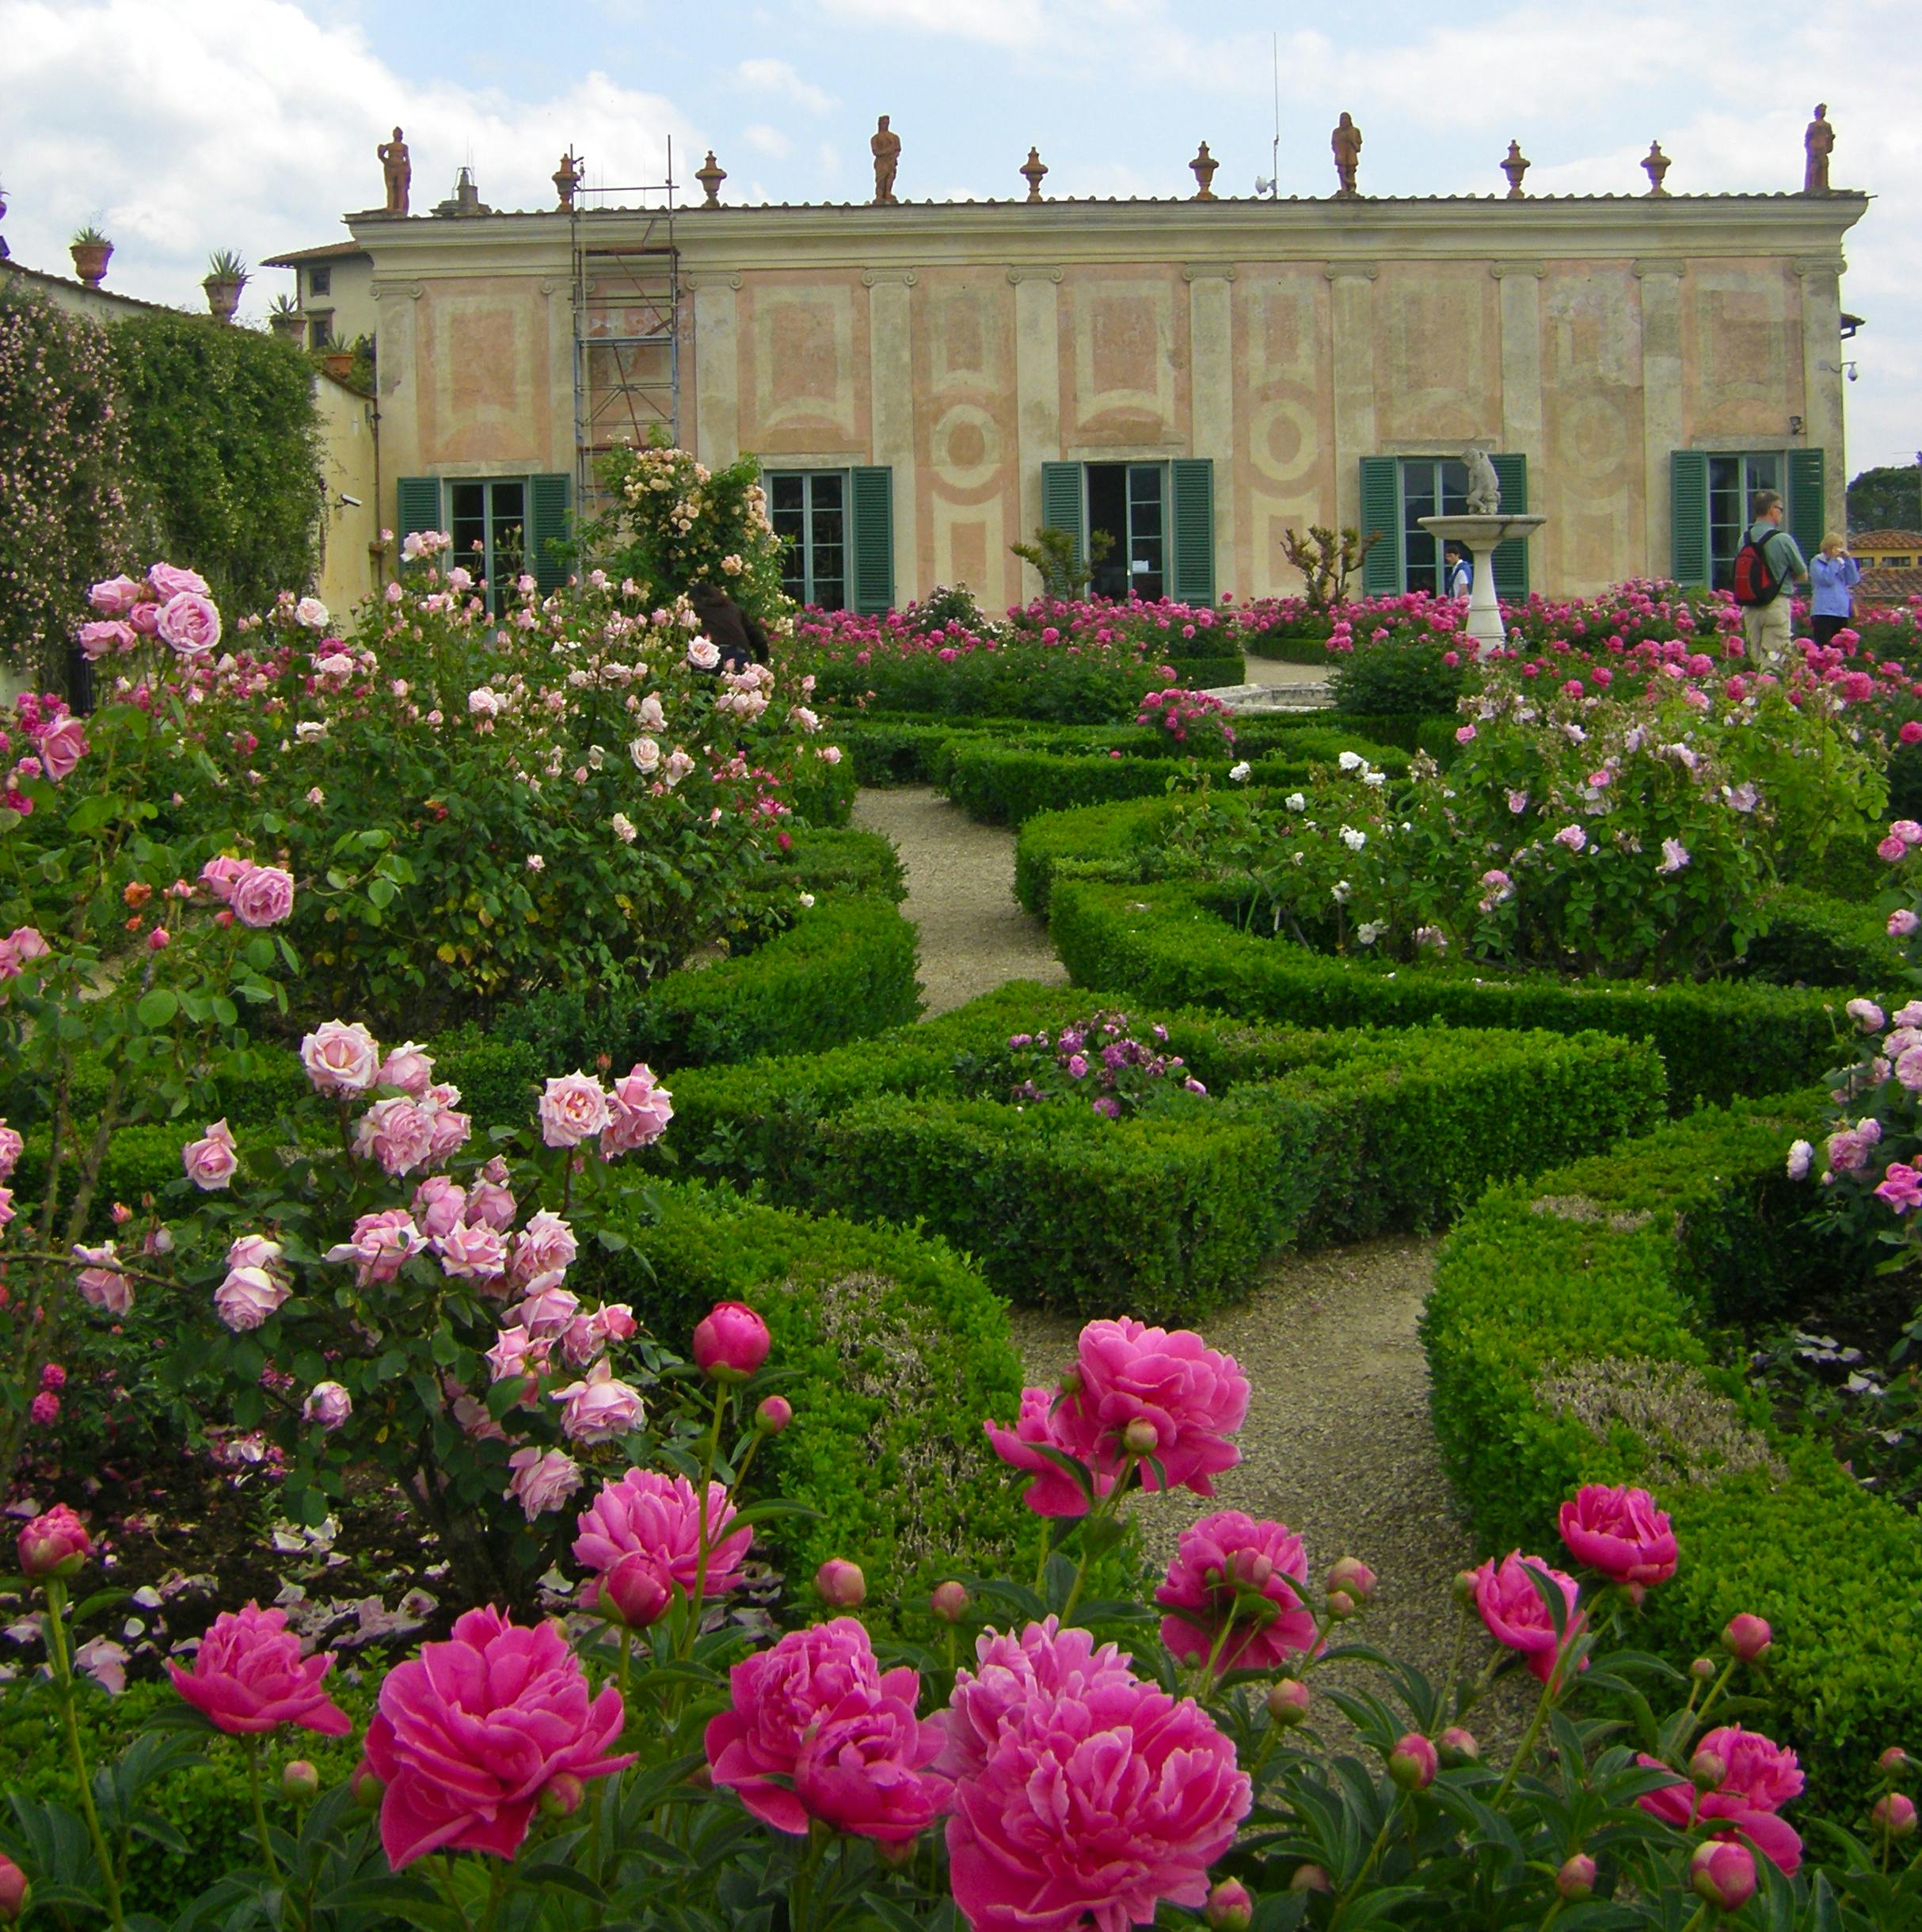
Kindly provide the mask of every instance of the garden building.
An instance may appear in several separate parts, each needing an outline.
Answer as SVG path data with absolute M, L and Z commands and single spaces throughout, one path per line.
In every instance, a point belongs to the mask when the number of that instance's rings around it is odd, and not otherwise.
M 382 507 L 398 529 L 447 528 L 498 577 L 566 528 L 602 449 L 664 424 L 710 465 L 758 454 L 778 528 L 793 536 L 790 590 L 804 600 L 874 610 L 956 581 L 996 604 L 1036 588 L 1007 547 L 1046 523 L 1109 540 L 1094 587 L 1197 600 L 1293 589 L 1281 532 L 1320 523 L 1381 532 L 1365 570 L 1370 591 L 1436 587 L 1439 560 L 1419 519 L 1462 507 L 1467 445 L 1492 453 L 1508 507 L 1545 513 L 1546 528 L 1497 558 L 1500 589 L 1576 593 L 1638 576 L 1725 581 L 1750 490 L 1778 488 L 1806 549 L 1844 521 L 1840 250 L 1867 196 L 1838 193 L 1402 199 L 1119 200 L 821 206 L 589 207 L 496 214 L 470 194 L 428 216 L 350 215 L 352 245 L 281 259 L 369 280 L 377 347 Z

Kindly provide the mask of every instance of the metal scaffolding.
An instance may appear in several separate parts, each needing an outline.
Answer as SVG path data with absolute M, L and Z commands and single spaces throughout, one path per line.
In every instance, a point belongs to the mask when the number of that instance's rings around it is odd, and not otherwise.
M 645 444 L 657 425 L 679 444 L 681 295 L 675 235 L 675 188 L 670 143 L 667 181 L 638 187 L 576 188 L 569 211 L 573 266 L 573 369 L 577 514 L 587 518 L 604 509 L 596 472 L 596 460 L 620 441 Z

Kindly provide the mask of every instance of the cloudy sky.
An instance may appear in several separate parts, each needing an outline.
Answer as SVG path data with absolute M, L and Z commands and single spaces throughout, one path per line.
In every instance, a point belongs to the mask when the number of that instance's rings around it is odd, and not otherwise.
M 1922 50 L 1915 0 L 1836 0 L 1825 9 L 1764 11 L 1725 0 L 1620 0 L 1612 6 L 1372 4 L 1338 32 L 1318 25 L 1342 10 L 1171 0 L 573 0 L 537 6 L 479 0 L 0 0 L 0 72 L 7 82 L 0 173 L 10 208 L 3 229 L 17 260 L 64 271 L 71 231 L 93 219 L 116 242 L 108 284 L 153 299 L 196 305 L 206 254 L 230 246 L 249 259 L 341 237 L 340 212 L 382 200 L 375 144 L 398 120 L 413 148 L 417 208 L 442 196 L 465 162 L 495 207 L 550 206 L 555 160 L 569 145 L 586 158 L 589 183 L 611 188 L 661 180 L 671 140 L 680 180 L 710 145 L 729 172 L 729 198 L 839 201 L 872 192 L 866 139 L 885 110 L 905 143 L 897 192 L 911 199 L 1020 195 L 1018 168 L 1034 143 L 1049 166 L 1051 194 L 1187 195 L 1186 162 L 1204 137 L 1223 165 L 1216 192 L 1246 193 L 1271 167 L 1277 121 L 1270 36 L 1279 39 L 1281 192 L 1323 195 L 1333 185 L 1326 131 L 1345 108 L 1364 128 L 1363 189 L 1379 195 L 1500 191 L 1498 163 L 1513 136 L 1535 163 L 1528 186 L 1543 192 L 1641 192 L 1638 160 L 1654 136 L 1675 159 L 1668 186 L 1684 194 L 1799 188 L 1802 130 L 1819 97 L 1838 131 L 1834 181 L 1878 197 L 1849 238 L 1844 302 L 1870 324 L 1849 347 L 1860 377 L 1848 391 L 1850 471 L 1922 451 L 1922 321 L 1914 289 L 1922 233 Z M 291 279 L 274 270 L 257 276 L 242 313 L 258 313 Z

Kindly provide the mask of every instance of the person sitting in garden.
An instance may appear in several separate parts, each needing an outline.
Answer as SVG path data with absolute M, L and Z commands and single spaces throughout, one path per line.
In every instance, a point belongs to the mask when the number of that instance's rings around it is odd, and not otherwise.
M 751 663 L 765 665 L 770 661 L 767 633 L 759 621 L 741 608 L 729 594 L 712 585 L 702 581 L 689 586 L 687 595 L 704 632 L 721 653 L 718 670 L 739 673 Z

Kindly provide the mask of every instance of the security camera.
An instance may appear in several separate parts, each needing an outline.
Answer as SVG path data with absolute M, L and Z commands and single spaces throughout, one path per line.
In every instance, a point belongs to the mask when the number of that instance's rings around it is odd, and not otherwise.
M 1859 373 L 1856 365 L 1852 362 L 1847 367 L 1846 373 L 1848 382 L 1854 383 L 1858 379 Z
M 340 494 L 339 501 L 343 507 L 362 508 L 362 499 L 344 492 Z

